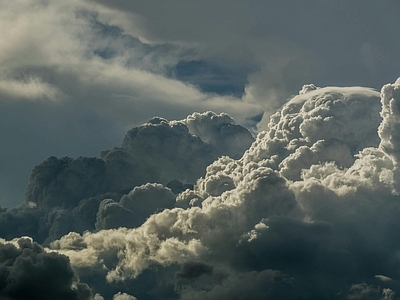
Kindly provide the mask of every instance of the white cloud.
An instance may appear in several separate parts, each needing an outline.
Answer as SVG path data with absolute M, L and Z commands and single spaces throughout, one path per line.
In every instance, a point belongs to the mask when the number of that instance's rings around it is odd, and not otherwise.
M 120 293 L 118 293 L 113 296 L 113 300 L 137 300 L 137 298 L 133 296 L 129 295 L 128 294 L 119 292 Z
M 63 95 L 57 89 L 57 88 L 41 81 L 40 79 L 31 78 L 27 81 L 7 80 L 0 81 L 0 94 L 2 97 L 27 100 L 30 101 L 40 100 L 59 101 L 63 99 Z

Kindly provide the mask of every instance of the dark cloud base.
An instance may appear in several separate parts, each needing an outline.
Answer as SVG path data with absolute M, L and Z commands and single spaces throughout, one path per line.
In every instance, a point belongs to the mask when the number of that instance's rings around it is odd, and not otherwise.
M 9 300 L 24 300 L 29 299 L 36 300 L 49 299 L 72 300 L 81 300 L 92 299 L 92 292 L 88 285 L 80 282 L 78 277 L 74 270 L 70 266 L 68 257 L 55 253 L 48 253 L 38 244 L 26 238 L 20 238 L 15 244 L 0 244 L 0 299 Z

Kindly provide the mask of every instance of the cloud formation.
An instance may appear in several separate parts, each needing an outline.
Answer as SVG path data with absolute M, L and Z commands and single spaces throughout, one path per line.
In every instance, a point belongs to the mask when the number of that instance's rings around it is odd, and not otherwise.
M 288 2 L 251 0 L 249 4 L 226 1 L 178 1 L 171 10 L 168 4 L 160 4 L 150 0 L 143 4 L 124 0 L 110 2 L 83 0 L 60 1 L 18 0 L 1 4 L 0 25 L 4 33 L 0 42 L 0 111 L 1 127 L 14 129 L 0 131 L 0 137 L 4 142 L 0 156 L 10 158 L 4 161 L 0 173 L 1 206 L 14 207 L 23 199 L 23 191 L 31 169 L 49 156 L 92 156 L 117 144 L 119 138 L 128 129 L 139 125 L 155 115 L 170 119 L 181 119 L 194 111 L 226 112 L 239 123 L 255 130 L 260 115 L 265 114 L 264 123 L 306 82 L 314 82 L 319 85 L 360 85 L 378 88 L 396 76 L 399 66 L 397 57 L 400 47 L 397 37 L 399 3 L 395 0 L 387 0 L 381 3 L 371 0 L 355 0 L 350 3 L 308 0 L 301 4 L 294 0 Z
M 173 208 L 175 204 L 175 195 L 187 189 L 191 189 L 198 178 L 205 174 L 206 167 L 221 155 L 228 155 L 239 158 L 254 140 L 249 131 L 240 125 L 235 124 L 234 120 L 226 114 L 218 114 L 212 112 L 195 113 L 180 121 L 170 121 L 156 116 L 144 124 L 128 131 L 120 146 L 102 152 L 99 158 L 93 157 L 50 157 L 33 169 L 25 193 L 25 200 L 22 205 L 9 211 L 0 212 L 0 221 L 3 226 L 0 232 L 3 238 L 11 239 L 23 235 L 28 235 L 40 242 L 48 243 L 72 231 L 82 233 L 86 230 L 117 228 L 121 226 L 136 227 L 142 224 L 149 215 L 165 208 Z
M 380 94 L 368 88 L 318 88 L 313 85 L 304 86 L 299 95 L 290 100 L 271 118 L 266 130 L 258 135 L 256 140 L 240 158 L 222 156 L 207 167 L 206 172 L 191 189 L 182 190 L 177 196 L 169 189 L 160 184 L 148 184 L 136 187 L 124 196 L 111 199 L 97 200 L 96 232 L 70 233 L 50 243 L 50 249 L 69 257 L 74 268 L 84 276 L 102 278 L 109 285 L 126 284 L 122 292 L 144 299 L 159 298 L 164 292 L 172 298 L 189 299 L 230 299 L 237 297 L 293 299 L 300 297 L 307 299 L 328 299 L 336 295 L 340 299 L 355 299 L 361 297 L 381 297 L 393 300 L 398 290 L 399 268 L 396 233 L 400 227 L 397 216 L 400 211 L 397 194 L 396 135 L 396 111 L 399 86 L 398 82 L 384 86 Z M 188 128 L 200 138 L 216 144 L 222 131 L 219 123 L 228 116 L 208 114 L 194 114 L 179 124 L 154 117 L 147 125 L 153 129 L 149 145 L 160 145 L 155 128 Z M 125 138 L 123 145 L 135 145 L 138 134 L 136 129 Z M 216 127 L 209 127 L 214 116 Z
M 380 94 L 371 89 L 358 87 L 340 88 L 336 87 L 318 88 L 314 85 L 306 85 L 274 115 L 253 143 L 250 133 L 225 114 L 195 113 L 180 121 L 169 121 L 158 116 L 128 132 L 120 146 L 103 152 L 100 158 L 61 158 L 51 157 L 33 170 L 26 194 L 26 202 L 17 209 L 1 212 L 3 228 L 16 227 L 14 232 L 3 230 L 2 236 L 8 239 L 27 233 L 49 246 L 48 250 L 70 257 L 71 264 L 95 292 L 94 299 L 147 299 L 168 297 L 174 299 L 231 299 L 235 297 L 294 299 L 300 297 L 307 299 L 327 299 L 336 295 L 341 299 L 355 299 L 359 297 L 381 297 L 393 300 L 398 290 L 399 268 L 396 233 L 400 227 L 397 216 L 400 210 L 397 198 L 397 182 L 396 117 L 399 86 L 397 82 L 383 86 Z
M 3 34 L 0 43 L 0 158 L 0 201 L 2 206 L 18 206 L 9 210 L 0 207 L 0 262 L 0 298 L 125 300 L 144 299 L 397 299 L 400 286 L 399 241 L 399 120 L 400 81 L 383 86 L 380 94 L 374 90 L 398 75 L 400 44 L 397 37 L 399 4 L 397 0 L 311 1 L 270 1 L 250 0 L 245 3 L 226 1 L 177 1 L 172 10 L 170 3 L 88 0 L 55 1 L 17 0 L 0 3 L 0 25 Z M 31 170 L 24 201 L 21 195 Z M 326 84 L 352 87 L 318 87 Z M 120 144 L 118 139 L 131 127 Z M 244 125 L 258 136 L 254 139 Z
M 36 300 L 51 299 L 74 300 L 79 299 L 86 300 L 93 299 L 92 292 L 88 285 L 80 282 L 77 275 L 70 265 L 68 257 L 55 253 L 48 253 L 38 244 L 27 238 L 21 238 L 10 243 L 0 239 L 0 298 L 9 300 L 30 299 Z

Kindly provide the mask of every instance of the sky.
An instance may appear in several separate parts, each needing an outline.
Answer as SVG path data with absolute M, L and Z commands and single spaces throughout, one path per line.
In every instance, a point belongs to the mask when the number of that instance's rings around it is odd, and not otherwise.
M 132 300 L 137 299 L 395 299 L 400 293 L 398 222 L 400 183 L 399 162 L 400 52 L 399 27 L 400 2 L 396 0 L 283 0 L 212 1 L 44 0 L 0 0 L 0 140 L 0 297 L 9 300 L 26 299 L 27 293 L 36 299 Z

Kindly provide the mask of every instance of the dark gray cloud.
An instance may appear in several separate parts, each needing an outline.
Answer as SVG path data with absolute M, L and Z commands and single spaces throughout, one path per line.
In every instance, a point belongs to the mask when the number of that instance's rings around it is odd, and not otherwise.
M 82 157 L 74 159 L 69 157 L 58 158 L 54 157 L 50 157 L 33 169 L 26 190 L 26 202 L 34 203 L 39 208 L 49 208 L 59 206 L 63 206 L 68 208 L 77 206 L 78 202 L 82 199 L 96 195 L 107 190 L 105 179 L 106 164 L 103 159 L 95 158 L 90 158 Z
M 136 187 L 127 194 L 122 196 L 119 202 L 110 199 L 106 199 L 101 202 L 98 209 L 95 226 L 97 230 L 124 227 L 134 228 L 141 225 L 150 215 L 165 209 L 173 208 L 175 205 L 176 197 L 170 189 L 160 184 L 154 184 L 148 183 L 148 184 Z
M 91 157 L 65 157 L 59 158 L 52 156 L 33 168 L 25 193 L 25 200 L 21 206 L 0 213 L 1 231 L 0 236 L 7 239 L 27 235 L 46 245 L 50 242 L 72 231 L 82 233 L 87 230 L 118 228 L 122 226 L 129 227 L 136 227 L 142 224 L 149 215 L 166 208 L 173 208 L 175 204 L 175 193 L 190 189 L 199 177 L 205 174 L 206 167 L 220 155 L 229 155 L 239 158 L 254 140 L 249 131 L 240 125 L 236 125 L 233 119 L 226 114 L 196 113 L 181 121 L 168 121 L 162 118 L 154 117 L 146 123 L 127 132 L 120 146 L 101 152 L 101 158 Z M 171 186 L 172 190 L 162 185 Z
M 88 285 L 80 282 L 78 277 L 74 270 L 70 266 L 68 257 L 55 253 L 46 253 L 40 245 L 26 238 L 21 238 L 13 244 L 0 241 L 0 298 L 7 300 L 29 299 L 38 300 L 52 299 L 75 300 L 86 300 L 93 299 L 92 291 Z
M 278 271 L 270 270 L 265 270 L 261 272 L 254 271 L 243 274 L 237 276 L 233 276 L 219 285 L 216 285 L 210 288 L 204 288 L 193 287 L 182 289 L 180 299 L 247 299 L 298 299 L 305 296 L 298 290 L 298 286 L 294 279 L 286 276 Z
M 218 115 L 211 112 L 200 114 L 194 114 L 181 121 L 174 121 L 170 122 L 163 118 L 156 117 L 151 119 L 144 126 L 134 128 L 127 133 L 120 147 L 116 147 L 110 150 L 101 152 L 101 156 L 107 163 L 107 178 L 110 178 L 111 184 L 121 190 L 130 189 L 135 185 L 144 184 L 148 182 L 157 182 L 165 184 L 176 179 L 186 183 L 194 183 L 205 171 L 205 167 L 215 160 L 218 156 L 227 155 L 236 157 L 241 156 L 248 147 L 254 140 L 248 130 L 239 125 L 235 124 L 232 118 L 225 114 Z
M 32 236 L 35 240 L 42 241 L 44 237 L 39 234 L 39 221 L 43 214 L 43 212 L 34 208 L 17 207 L 9 211 L 5 210 L 0 213 L 0 236 L 5 239 L 9 240 L 16 237 L 25 236 Z
M 204 275 L 209 275 L 213 273 L 213 267 L 204 263 L 198 262 L 187 262 L 182 265 L 182 267 L 180 271 L 176 273 L 176 277 L 179 278 L 187 279 L 191 280 L 192 279 L 196 279 L 201 276 Z

